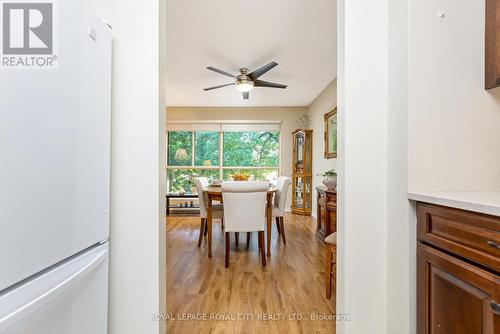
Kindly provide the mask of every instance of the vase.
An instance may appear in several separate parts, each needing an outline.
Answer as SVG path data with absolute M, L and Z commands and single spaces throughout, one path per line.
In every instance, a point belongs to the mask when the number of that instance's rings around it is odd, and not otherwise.
M 335 176 L 333 177 L 325 177 L 323 181 L 323 184 L 328 188 L 326 189 L 331 190 L 335 191 L 336 190 L 337 182 L 337 177 Z

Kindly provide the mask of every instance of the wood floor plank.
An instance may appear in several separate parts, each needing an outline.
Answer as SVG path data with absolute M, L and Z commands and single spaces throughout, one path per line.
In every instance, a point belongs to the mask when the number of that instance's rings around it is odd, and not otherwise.
M 310 217 L 291 215 L 285 215 L 284 225 L 287 235 L 287 244 L 282 243 L 273 224 L 271 245 L 272 255 L 268 260 L 267 267 L 262 267 L 258 249 L 257 233 L 253 233 L 248 249 L 245 236 L 240 238 L 239 247 L 235 248 L 234 236 L 231 240 L 231 254 L 229 268 L 224 268 L 224 235 L 220 228 L 220 222 L 215 223 L 213 229 L 213 257 L 208 259 L 206 239 L 200 247 L 197 247 L 200 218 L 168 216 L 167 222 L 167 313 L 176 320 L 167 320 L 167 332 L 175 334 L 208 333 L 260 333 L 335 333 L 335 320 L 310 320 L 312 314 L 335 315 L 335 294 L 330 301 L 324 297 L 324 245 L 315 239 L 315 226 Z M 184 320 L 194 316 L 207 317 L 207 320 Z

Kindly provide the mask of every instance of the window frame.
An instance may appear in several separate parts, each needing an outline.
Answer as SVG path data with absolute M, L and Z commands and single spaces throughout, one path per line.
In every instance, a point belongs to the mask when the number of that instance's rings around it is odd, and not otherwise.
M 166 154 L 166 172 L 176 169 L 181 170 L 185 169 L 202 170 L 219 170 L 219 179 L 222 180 L 224 176 L 224 170 L 238 169 L 251 170 L 277 170 L 279 176 L 281 175 L 282 165 L 282 135 L 281 122 L 277 121 L 251 121 L 247 123 L 228 121 L 226 122 L 219 122 L 219 129 L 206 129 L 202 126 L 198 129 L 191 123 L 188 124 L 184 130 L 182 126 L 174 129 L 167 129 Z M 223 160 L 224 152 L 223 137 L 225 132 L 232 132 L 230 131 L 225 131 L 222 129 L 223 124 L 240 125 L 244 127 L 248 124 L 254 126 L 247 130 L 241 130 L 241 132 L 248 132 L 267 131 L 269 130 L 264 129 L 258 130 L 258 124 L 264 124 L 279 124 L 278 129 L 270 130 L 269 131 L 278 131 L 279 133 L 278 148 L 278 163 L 276 167 L 270 166 L 224 166 Z M 192 132 L 192 141 L 191 146 L 192 150 L 191 165 L 181 166 L 173 166 L 168 165 L 169 144 L 168 139 L 168 132 L 173 132 L 175 131 Z M 218 166 L 196 166 L 195 163 L 196 147 L 195 143 L 197 131 L 209 131 L 218 132 Z M 213 124 L 218 122 L 209 122 Z M 182 121 L 177 123 L 183 124 Z

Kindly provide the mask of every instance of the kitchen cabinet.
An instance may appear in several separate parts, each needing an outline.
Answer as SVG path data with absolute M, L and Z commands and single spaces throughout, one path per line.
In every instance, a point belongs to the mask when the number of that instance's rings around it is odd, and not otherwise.
M 486 0 L 486 12 L 485 19 L 486 17 L 485 32 L 485 88 L 490 89 L 500 85 L 500 0 Z
M 500 333 L 500 217 L 432 204 L 417 202 L 417 334 L 444 334 L 448 333 L 479 334 L 489 334 Z

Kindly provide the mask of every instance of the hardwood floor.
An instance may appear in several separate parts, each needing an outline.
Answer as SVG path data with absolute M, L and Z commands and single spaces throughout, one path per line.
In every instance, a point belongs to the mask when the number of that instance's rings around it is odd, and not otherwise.
M 285 246 L 279 237 L 274 223 L 272 234 L 272 256 L 268 260 L 267 267 L 262 267 L 258 252 L 257 233 L 253 233 L 248 250 L 245 233 L 240 233 L 239 246 L 235 251 L 234 233 L 231 238 L 231 255 L 229 269 L 224 269 L 224 238 L 219 221 L 214 220 L 213 237 L 213 259 L 208 259 L 206 239 L 198 249 L 199 218 L 187 217 L 167 217 L 167 332 L 172 334 L 197 333 L 335 333 L 335 320 L 313 320 L 312 315 L 335 316 L 335 295 L 328 301 L 324 295 L 324 245 L 315 239 L 315 225 L 310 218 L 296 215 L 288 215 L 284 218 L 287 241 Z M 205 320 L 185 320 L 195 316 Z M 264 316 L 271 317 L 278 320 L 264 320 Z

